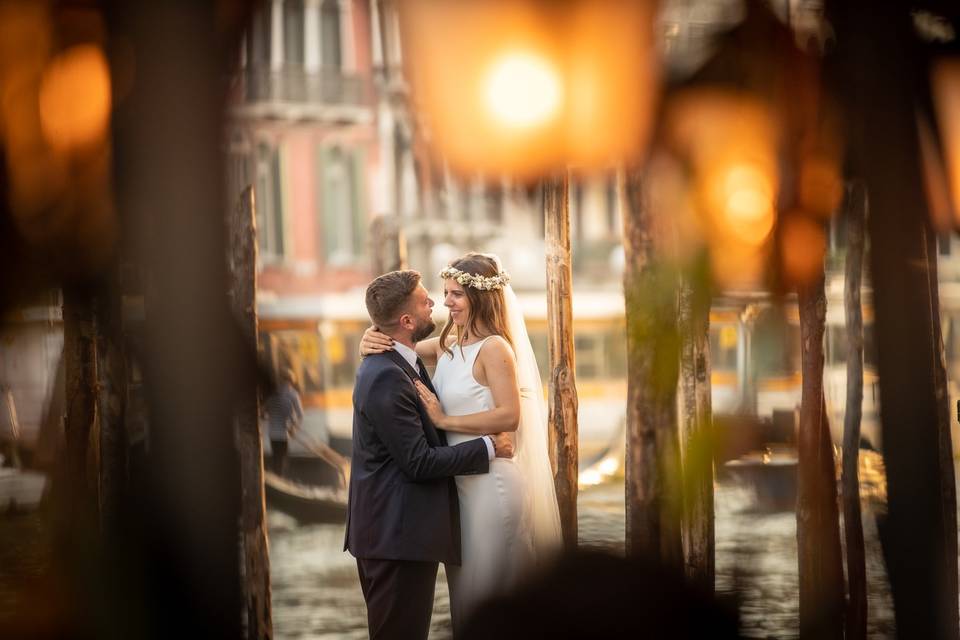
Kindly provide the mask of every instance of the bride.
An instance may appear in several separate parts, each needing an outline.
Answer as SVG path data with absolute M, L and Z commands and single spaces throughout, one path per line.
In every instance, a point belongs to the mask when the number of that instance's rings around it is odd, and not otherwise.
M 547 445 L 546 416 L 539 373 L 515 294 L 496 256 L 468 252 L 439 273 L 444 283 L 444 303 L 450 315 L 439 337 L 419 342 L 415 349 L 427 366 L 437 366 L 432 380 L 438 396 L 418 382 L 420 397 L 436 426 L 447 431 L 447 442 L 451 445 L 497 432 L 513 432 L 516 453 L 513 459 L 497 458 L 491 462 L 489 474 L 456 477 L 460 506 L 462 554 L 462 566 L 447 566 L 454 634 L 460 631 L 474 607 L 486 598 L 512 585 L 559 549 L 562 535 Z M 392 348 L 391 338 L 371 328 L 366 331 L 359 347 L 363 356 Z

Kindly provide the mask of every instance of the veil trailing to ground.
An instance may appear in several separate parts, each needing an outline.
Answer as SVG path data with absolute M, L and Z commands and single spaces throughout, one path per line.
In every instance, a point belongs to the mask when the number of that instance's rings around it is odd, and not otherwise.
M 516 453 L 514 459 L 525 479 L 527 485 L 526 500 L 526 515 L 529 519 L 529 527 L 537 562 L 550 558 L 553 553 L 559 551 L 562 543 L 562 535 L 555 488 L 548 447 L 548 418 L 538 366 L 529 338 L 519 302 L 511 286 L 507 284 L 503 289 L 507 324 L 513 340 L 521 398 L 521 415 L 516 437 Z M 498 270 L 502 272 L 499 258 L 491 255 L 497 264 Z

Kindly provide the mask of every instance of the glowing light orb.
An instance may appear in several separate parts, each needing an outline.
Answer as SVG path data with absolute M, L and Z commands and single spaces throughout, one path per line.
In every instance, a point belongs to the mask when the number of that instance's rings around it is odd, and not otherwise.
M 562 99 L 562 89 L 559 74 L 545 59 L 526 53 L 512 53 L 499 58 L 491 67 L 484 83 L 486 104 L 492 113 L 503 125 L 518 128 L 530 128 L 544 124 L 557 115 Z
M 774 222 L 773 195 L 773 187 L 764 172 L 758 168 L 748 165 L 738 165 L 727 171 L 724 183 L 725 195 L 723 213 L 730 232 L 746 243 L 752 245 L 761 244 L 771 232 Z
M 103 139 L 108 126 L 111 106 L 111 90 L 109 66 L 101 48 L 91 45 L 80 45 L 68 49 L 53 60 L 44 72 L 39 97 L 40 114 L 42 129 L 48 141 L 57 148 L 76 148 Z

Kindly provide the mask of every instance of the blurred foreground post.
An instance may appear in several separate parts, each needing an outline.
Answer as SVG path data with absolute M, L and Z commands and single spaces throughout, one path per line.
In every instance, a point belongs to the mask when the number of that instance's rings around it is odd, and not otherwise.
M 228 307 L 224 233 L 223 123 L 229 65 L 233 64 L 245 7 L 241 3 L 221 12 L 219 4 L 180 2 L 111 4 L 108 13 L 111 37 L 128 44 L 133 76 L 123 100 L 115 105 L 113 125 L 118 207 L 129 218 L 145 270 L 145 338 L 142 350 L 145 398 L 149 409 L 149 458 L 137 512 L 139 540 L 135 546 L 142 592 L 128 596 L 130 604 L 117 603 L 115 609 L 142 610 L 142 619 L 127 637 L 171 638 L 180 636 L 243 638 L 239 534 L 241 477 L 234 427 L 235 401 L 255 373 L 252 358 L 245 351 Z
M 683 472 L 683 509 L 682 534 L 685 573 L 689 579 L 712 592 L 714 588 L 715 567 L 714 518 L 714 481 L 710 367 L 709 316 L 710 301 L 705 278 L 699 278 L 694 274 L 686 274 L 681 281 L 678 302 L 678 326 L 680 338 L 681 444 L 680 448 Z
M 866 211 L 866 192 L 858 181 L 848 185 L 844 200 L 844 209 L 847 219 L 847 249 L 845 263 L 845 292 L 844 297 L 847 344 L 847 358 L 846 403 L 843 438 L 842 465 L 842 491 L 844 535 L 846 549 L 848 592 L 848 604 L 845 624 L 846 640 L 862 640 L 866 638 L 867 605 L 867 593 L 864 538 L 863 533 L 858 471 L 862 413 L 864 344 L 861 293 L 864 241 L 864 226 Z
M 555 485 L 565 549 L 575 549 L 578 541 L 577 512 L 578 478 L 578 438 L 577 419 L 578 399 L 575 384 L 575 367 L 572 319 L 572 290 L 569 201 L 569 174 L 565 172 L 562 176 L 547 179 L 544 183 L 544 208 L 546 247 L 548 335 L 550 368 L 549 387 L 549 450 L 553 467 Z
M 826 317 L 826 300 L 823 267 L 813 283 L 798 286 L 801 339 L 802 394 L 798 440 L 798 471 L 797 530 L 799 571 L 800 635 L 802 639 L 843 639 L 844 592 L 833 447 L 828 426 L 823 386 L 824 349 L 823 345 Z
M 828 2 L 826 8 L 836 33 L 835 61 L 854 173 L 864 179 L 871 209 L 867 222 L 875 315 L 883 449 L 887 476 L 888 516 L 877 520 L 892 589 L 898 638 L 958 639 L 956 499 L 945 493 L 944 479 L 954 474 L 949 433 L 940 429 L 945 399 L 937 396 L 938 344 L 938 292 L 928 253 L 929 215 L 920 160 L 915 106 L 926 98 L 918 95 L 916 78 L 926 73 L 908 5 L 853 0 Z
M 256 379 L 243 379 L 236 407 L 235 424 L 237 444 L 239 451 L 242 489 L 241 516 L 241 531 L 245 638 L 269 638 L 273 636 L 269 553 L 267 537 L 262 441 L 259 424 L 259 406 Z M 226 222 L 227 238 L 228 293 L 234 318 L 240 328 L 241 337 L 249 354 L 258 354 L 258 323 L 256 305 L 256 267 L 257 257 L 255 195 L 252 187 L 246 187 L 235 206 L 229 208 Z
M 679 355 L 676 328 L 676 282 L 668 270 L 656 262 L 652 214 L 645 199 L 640 167 L 629 167 L 619 176 L 624 225 L 625 268 L 624 279 L 627 331 L 628 377 L 626 459 L 626 546 L 628 554 L 655 560 L 678 569 L 682 566 L 681 522 L 682 498 L 676 414 L 676 395 Z

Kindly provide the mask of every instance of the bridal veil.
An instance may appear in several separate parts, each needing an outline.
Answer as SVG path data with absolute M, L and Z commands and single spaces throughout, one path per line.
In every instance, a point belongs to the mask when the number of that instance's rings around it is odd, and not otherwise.
M 521 415 L 516 437 L 516 453 L 514 459 L 525 478 L 527 484 L 526 509 L 535 554 L 538 563 L 548 559 L 559 550 L 562 543 L 562 535 L 553 475 L 548 447 L 548 417 L 541 379 L 518 299 L 511 286 L 507 284 L 503 289 L 507 324 L 513 339 L 521 398 Z M 500 272 L 502 268 L 498 256 L 487 254 L 494 259 Z

